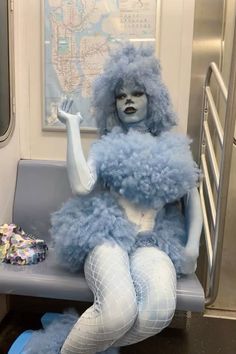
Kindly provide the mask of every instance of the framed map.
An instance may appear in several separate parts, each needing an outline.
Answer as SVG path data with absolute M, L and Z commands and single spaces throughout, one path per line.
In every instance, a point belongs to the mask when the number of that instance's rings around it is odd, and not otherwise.
M 44 76 L 43 93 L 43 130 L 65 130 L 64 126 L 57 118 L 57 107 L 65 97 L 73 98 L 72 112 L 80 111 L 83 117 L 82 130 L 87 131 L 92 131 L 96 129 L 95 123 L 91 117 L 90 102 L 92 84 L 94 79 L 101 71 L 109 52 L 118 42 L 130 40 L 139 46 L 141 42 L 150 42 L 156 47 L 159 26 L 160 0 L 42 0 L 43 30 L 43 72 Z

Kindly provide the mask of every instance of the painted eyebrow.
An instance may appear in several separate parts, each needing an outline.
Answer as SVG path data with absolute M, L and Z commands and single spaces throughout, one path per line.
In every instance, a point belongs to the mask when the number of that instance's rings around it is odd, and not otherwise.
M 136 89 L 131 91 L 133 92 L 131 93 L 144 93 L 144 90 L 142 89 Z
M 123 92 L 121 92 L 115 95 L 116 100 L 117 99 L 128 96 Z

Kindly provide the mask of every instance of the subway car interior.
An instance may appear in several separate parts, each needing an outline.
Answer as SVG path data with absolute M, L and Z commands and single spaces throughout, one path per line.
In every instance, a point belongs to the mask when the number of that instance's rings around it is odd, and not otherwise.
M 91 354 L 102 353 L 195 354 L 236 353 L 236 243 L 236 219 L 236 0 L 0 0 L 0 275 L 0 354 Z

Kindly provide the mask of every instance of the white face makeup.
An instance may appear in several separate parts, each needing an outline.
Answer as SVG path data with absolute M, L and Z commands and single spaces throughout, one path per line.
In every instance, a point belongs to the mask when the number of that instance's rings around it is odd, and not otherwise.
M 136 123 L 140 122 L 146 118 L 147 114 L 147 97 L 143 90 L 139 88 L 134 85 L 125 85 L 118 90 L 117 89 L 116 96 L 116 103 L 117 113 L 121 121 L 128 124 Z

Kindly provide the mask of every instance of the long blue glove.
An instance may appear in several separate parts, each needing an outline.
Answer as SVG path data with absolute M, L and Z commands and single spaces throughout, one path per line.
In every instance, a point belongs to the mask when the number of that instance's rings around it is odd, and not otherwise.
M 60 108 L 58 108 L 58 118 L 61 122 L 65 124 L 67 129 L 67 171 L 71 187 L 74 194 L 86 194 L 90 193 L 94 186 L 97 178 L 95 169 L 92 162 L 85 159 L 82 147 L 80 133 L 80 124 L 83 119 L 79 112 L 74 115 L 68 112 L 70 109 L 73 102 L 72 100 L 64 100 Z

